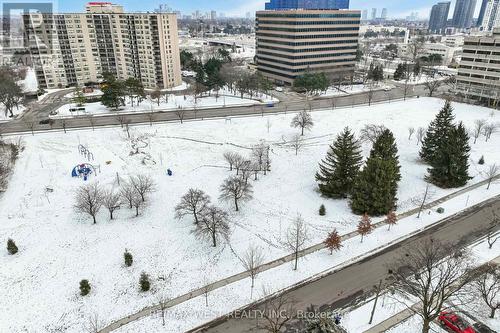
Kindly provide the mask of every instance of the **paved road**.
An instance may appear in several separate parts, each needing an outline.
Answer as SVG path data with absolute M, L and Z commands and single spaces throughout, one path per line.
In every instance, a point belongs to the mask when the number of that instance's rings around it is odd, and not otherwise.
M 43 105 L 35 111 L 34 109 L 23 118 L 0 124 L 0 134 L 15 133 L 35 131 L 45 131 L 53 129 L 67 129 L 88 127 L 111 126 L 118 126 L 124 122 L 132 124 L 173 121 L 179 121 L 179 115 L 172 111 L 161 111 L 155 112 L 119 114 L 77 117 L 64 119 L 54 119 L 53 124 L 39 124 L 39 120 L 47 118 L 50 111 L 65 103 L 63 96 L 69 92 L 65 91 L 58 96 L 53 97 L 48 105 Z M 368 103 L 368 93 L 361 93 L 348 96 L 340 96 L 332 98 L 320 98 L 310 101 L 292 99 L 291 101 L 284 101 L 273 107 L 259 106 L 227 107 L 192 110 L 186 110 L 184 114 L 184 120 L 225 117 L 300 111 L 306 109 L 318 109 L 346 107 Z M 374 103 L 385 102 L 403 98 L 404 94 L 402 87 L 397 87 L 389 91 L 378 90 L 373 92 L 371 102 Z M 426 95 L 424 85 L 417 85 L 408 93 L 408 97 Z
M 500 195 L 494 198 L 447 219 L 442 223 L 399 243 L 390 246 L 382 251 L 340 270 L 318 279 L 295 287 L 286 293 L 286 297 L 296 301 L 296 309 L 305 311 L 310 305 L 314 305 L 322 310 L 336 309 L 341 308 L 351 303 L 361 296 L 370 291 L 373 286 L 388 276 L 388 266 L 401 256 L 404 255 L 405 247 L 417 244 L 429 236 L 442 241 L 462 245 L 469 244 L 484 236 L 489 226 L 492 209 L 500 213 Z M 223 317 L 188 332 L 227 333 L 252 332 L 265 332 L 256 328 L 256 319 L 232 318 Z M 264 302 L 248 307 L 246 310 L 261 309 L 265 308 Z M 289 332 L 294 332 L 293 328 L 289 326 Z

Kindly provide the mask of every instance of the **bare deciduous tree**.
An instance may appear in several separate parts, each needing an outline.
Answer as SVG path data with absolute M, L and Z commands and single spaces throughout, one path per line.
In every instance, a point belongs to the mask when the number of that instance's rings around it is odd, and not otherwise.
M 93 219 L 93 223 L 96 224 L 96 216 L 103 204 L 103 193 L 98 182 L 87 184 L 82 186 L 77 190 L 75 200 L 76 201 L 75 208 L 78 212 L 84 213 L 90 215 Z
M 425 189 L 422 193 L 417 195 L 411 199 L 412 203 L 416 205 L 418 205 L 419 209 L 417 216 L 417 218 L 420 218 L 421 214 L 430 200 L 431 200 L 435 193 L 432 191 L 430 191 L 430 184 L 427 184 Z
M 182 125 L 186 114 L 186 110 L 181 107 L 180 107 L 175 110 L 175 114 L 176 114 Z
M 491 137 L 493 133 L 495 133 L 498 128 L 498 124 L 491 123 L 486 125 L 483 128 L 483 134 L 485 137 L 486 141 L 488 141 Z
M 476 290 L 479 294 L 485 305 L 487 305 L 490 310 L 490 319 L 495 317 L 496 310 L 500 309 L 500 268 L 497 264 L 491 263 L 484 266 L 484 272 L 475 280 L 473 284 Z
M 133 202 L 135 194 L 135 190 L 133 186 L 129 183 L 127 182 L 123 182 L 121 187 L 120 188 L 120 195 L 128 204 L 130 209 L 134 208 L 133 207 Z
M 31 114 L 30 114 L 23 117 L 22 120 L 25 125 L 31 132 L 34 137 L 34 131 L 36 123 L 36 121 Z
M 453 296 L 459 297 L 463 287 L 474 279 L 471 262 L 467 253 L 463 252 L 458 253 L 452 246 L 431 239 L 405 249 L 405 255 L 400 258 L 390 270 L 391 288 L 407 297 L 415 297 L 422 303 L 417 307 L 408 307 L 423 319 L 422 333 L 429 333 L 430 325 L 439 315 L 443 309 L 445 303 Z
M 297 128 L 301 128 L 301 133 L 302 137 L 304 135 L 304 131 L 305 129 L 309 130 L 313 127 L 314 123 L 310 114 L 305 110 L 299 113 L 293 118 L 291 123 L 291 127 Z
M 417 145 L 422 144 L 424 139 L 426 135 L 426 129 L 422 127 L 419 127 L 417 131 L 416 137 L 417 139 Z
M 495 164 L 489 166 L 488 170 L 484 172 L 484 178 L 488 181 L 487 186 L 488 191 L 491 185 L 491 184 L 500 173 L 500 168 Z
M 409 137 L 408 135 L 408 140 L 410 141 L 412 137 L 415 132 L 415 128 L 413 127 L 409 127 L 408 129 Z
M 198 237 L 207 239 L 211 239 L 213 247 L 217 247 L 217 242 L 223 239 L 228 239 L 230 231 L 228 214 L 221 209 L 215 206 L 210 206 L 205 209 L 202 218 L 201 216 L 200 222 L 194 231 L 197 236 Z
M 243 256 L 242 260 L 242 264 L 245 269 L 249 272 L 251 279 L 251 298 L 253 297 L 253 293 L 254 283 L 260 267 L 264 262 L 264 256 L 261 247 L 250 246 L 247 250 Z
M 243 178 L 231 176 L 224 181 L 220 188 L 221 193 L 220 195 L 220 199 L 225 200 L 230 200 L 234 201 L 236 211 L 239 211 L 239 207 L 238 202 L 242 201 L 251 200 L 253 191 L 251 183 L 245 182 Z
M 360 134 L 360 140 L 363 142 L 369 142 L 374 143 L 378 138 L 387 128 L 383 125 L 367 124 L 361 129 Z
M 291 298 L 285 294 L 280 294 L 280 295 L 272 297 L 265 301 L 262 307 L 262 316 L 257 319 L 256 328 L 272 333 L 280 333 L 287 323 L 297 317 L 297 311 L 295 307 L 296 302 Z M 269 293 L 264 290 L 265 295 Z
M 252 158 L 257 162 L 259 166 L 259 170 L 263 170 L 264 162 L 265 157 L 267 149 L 267 145 L 263 142 L 261 142 L 261 143 L 252 147 Z
M 303 142 L 302 138 L 299 134 L 295 134 L 292 138 L 290 142 L 290 146 L 295 150 L 296 157 L 297 156 L 299 151 L 303 146 Z
M 480 120 L 475 120 L 474 124 L 474 128 L 472 132 L 474 139 L 474 144 L 476 144 L 477 140 L 482 133 L 484 128 L 487 124 L 486 120 L 482 119 L 478 119 Z
M 113 213 L 120 208 L 120 194 L 116 193 L 112 190 L 109 190 L 104 192 L 103 197 L 103 204 L 104 206 L 108 211 L 110 215 L 110 219 L 113 220 Z
M 199 218 L 203 213 L 210 203 L 210 197 L 206 193 L 201 190 L 190 188 L 186 194 L 182 196 L 180 203 L 175 207 L 176 218 L 180 219 L 186 215 L 193 215 L 196 226 L 199 222 Z
M 154 192 L 156 188 L 156 185 L 152 178 L 152 177 L 145 175 L 140 175 L 136 176 L 131 176 L 129 182 L 140 196 L 142 201 L 145 202 L 146 197 L 145 199 L 146 194 Z
M 101 320 L 99 318 L 98 314 L 94 314 L 89 316 L 88 315 L 87 322 L 85 325 L 85 328 L 86 332 L 91 333 L 99 333 L 102 328 L 103 324 Z
M 223 155 L 224 158 L 227 163 L 229 164 L 230 170 L 231 171 L 233 170 L 233 166 L 235 165 L 237 157 L 238 154 L 233 152 L 225 152 Z
M 247 161 L 242 155 L 238 154 L 237 153 L 234 157 L 234 167 L 236 170 L 236 174 L 239 175 L 240 170 L 246 165 Z
M 142 196 L 136 191 L 134 191 L 133 194 L 132 201 L 132 205 L 135 209 L 136 215 L 134 216 L 138 217 L 140 213 L 141 210 L 146 206 L 146 202 L 144 201 Z
M 492 218 L 490 222 L 490 226 L 488 230 L 487 237 L 487 242 L 490 250 L 493 246 L 500 238 L 500 234 L 498 234 L 497 229 L 497 228 L 500 223 L 500 218 L 496 215 L 495 211 L 492 211 Z
M 286 249 L 293 252 L 294 256 L 294 270 L 297 270 L 299 253 L 307 241 L 308 239 L 308 233 L 307 226 L 304 220 L 299 213 L 295 219 L 289 227 L 286 233 L 284 242 L 283 244 Z
M 438 80 L 434 80 L 430 78 L 427 78 L 424 84 L 425 89 L 429 92 L 428 93 L 429 97 L 432 97 L 435 91 L 441 87 L 442 83 L 442 82 Z

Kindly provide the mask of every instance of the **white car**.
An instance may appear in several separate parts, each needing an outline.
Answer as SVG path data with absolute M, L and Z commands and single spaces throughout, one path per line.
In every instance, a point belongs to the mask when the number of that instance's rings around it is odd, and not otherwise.
M 279 92 L 283 92 L 283 87 L 275 87 L 275 90 Z
M 387 92 L 387 91 L 391 91 L 393 89 L 390 87 L 384 87 L 383 90 Z

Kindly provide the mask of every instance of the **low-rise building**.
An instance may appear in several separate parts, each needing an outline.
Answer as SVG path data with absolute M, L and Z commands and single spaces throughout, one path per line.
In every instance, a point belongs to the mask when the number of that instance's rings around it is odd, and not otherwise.
M 419 50 L 417 57 L 426 57 L 433 54 L 439 54 L 442 58 L 442 65 L 448 65 L 461 56 L 462 48 L 460 47 L 454 47 L 448 46 L 442 43 L 424 43 Z M 412 58 L 412 50 L 409 42 L 405 44 L 398 44 L 398 55 L 403 58 Z

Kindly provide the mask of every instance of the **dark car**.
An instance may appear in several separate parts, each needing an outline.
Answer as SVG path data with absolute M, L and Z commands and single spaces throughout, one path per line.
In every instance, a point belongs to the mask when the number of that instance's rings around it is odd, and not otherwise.
M 51 119 L 44 119 L 40 121 L 39 120 L 39 124 L 44 125 L 51 125 L 53 124 L 53 120 Z
M 497 332 L 491 329 L 487 326 L 485 324 L 479 323 L 474 323 L 473 326 L 476 331 L 476 332 L 481 333 L 495 333 Z

